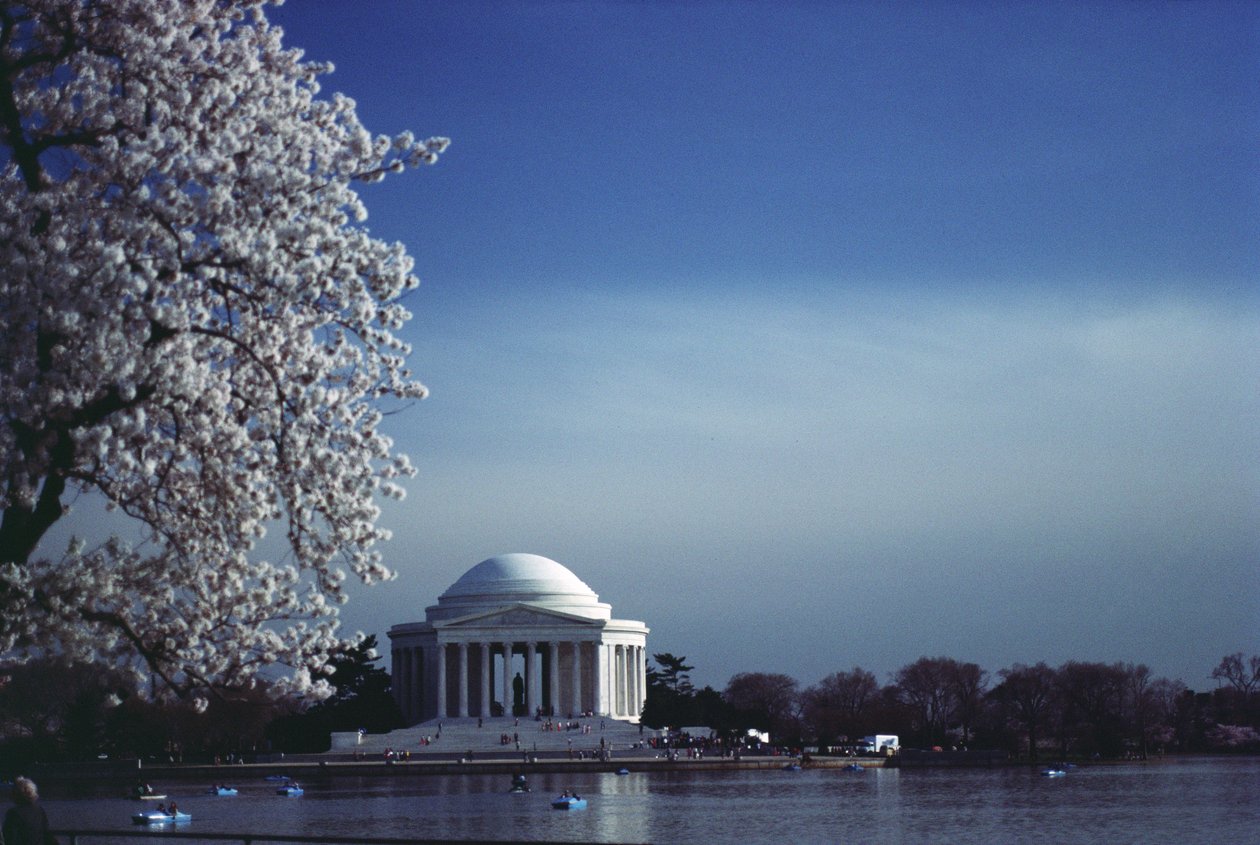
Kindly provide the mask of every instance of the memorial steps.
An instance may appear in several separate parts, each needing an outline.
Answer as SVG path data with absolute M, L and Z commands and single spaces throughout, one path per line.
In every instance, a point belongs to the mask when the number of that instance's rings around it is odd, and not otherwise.
M 546 722 L 523 718 L 495 717 L 479 720 L 475 717 L 457 718 L 431 720 L 384 734 L 366 734 L 352 747 L 335 747 L 335 752 L 356 751 L 368 756 L 383 755 L 387 750 L 410 752 L 412 759 L 429 755 L 463 754 L 472 750 L 475 759 L 478 754 L 543 753 L 554 756 L 555 752 L 582 751 L 588 755 L 601 749 L 601 738 L 614 753 L 630 751 L 635 744 L 644 743 L 658 731 L 624 721 L 595 717 L 571 720 L 590 729 L 563 729 L 570 720 L 560 720 L 560 730 L 542 730 Z M 505 735 L 510 739 L 505 745 L 500 739 Z M 512 736 L 519 736 L 519 750 Z

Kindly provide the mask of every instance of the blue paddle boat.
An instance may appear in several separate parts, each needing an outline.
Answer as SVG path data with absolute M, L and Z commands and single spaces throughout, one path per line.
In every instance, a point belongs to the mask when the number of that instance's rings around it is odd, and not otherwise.
M 294 797 L 303 795 L 305 790 L 295 783 L 289 783 L 276 789 L 276 794 L 284 796 Z
M 133 823 L 142 825 L 172 824 L 190 822 L 191 814 L 176 810 L 174 813 L 158 810 L 152 810 L 132 814 Z
M 588 806 L 586 799 L 566 793 L 554 799 L 551 803 L 551 808 L 558 810 L 577 810 L 584 809 Z
M 1067 774 L 1066 770 L 1059 768 L 1047 768 L 1049 769 L 1042 770 L 1040 774 L 1045 777 L 1062 777 Z
M 238 795 L 238 789 L 233 787 L 223 786 L 212 786 L 209 791 L 211 795 L 222 796 L 233 796 Z

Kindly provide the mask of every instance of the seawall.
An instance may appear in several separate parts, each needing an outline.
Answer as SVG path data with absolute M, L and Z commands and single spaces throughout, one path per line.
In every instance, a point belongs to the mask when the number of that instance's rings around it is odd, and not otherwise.
M 664 757 L 626 755 L 607 760 L 562 758 L 515 755 L 508 757 L 466 760 L 425 758 L 399 761 L 339 759 L 328 759 L 328 755 L 295 755 L 264 762 L 228 765 L 150 764 L 137 765 L 137 761 L 40 764 L 31 773 L 36 780 L 76 781 L 116 780 L 128 785 L 138 778 L 154 782 L 186 780 L 232 783 L 253 781 L 269 776 L 286 776 L 302 782 L 342 776 L 363 777 L 404 777 L 429 775 L 612 772 L 624 768 L 635 771 L 716 771 L 778 769 L 801 761 L 787 756 L 744 756 L 738 759 L 717 757 L 671 760 Z M 886 758 L 847 758 L 815 757 L 802 764 L 802 768 L 841 768 L 855 762 L 865 767 L 876 768 L 887 765 Z

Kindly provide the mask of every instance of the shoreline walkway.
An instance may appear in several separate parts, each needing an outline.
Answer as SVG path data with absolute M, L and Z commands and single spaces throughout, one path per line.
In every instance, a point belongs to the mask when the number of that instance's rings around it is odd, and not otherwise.
M 534 772 L 612 772 L 624 768 L 635 771 L 771 769 L 800 761 L 796 758 L 771 751 L 724 757 L 715 749 L 691 758 L 683 748 L 671 759 L 665 748 L 651 748 L 649 742 L 658 731 L 626 722 L 596 717 L 553 721 L 550 731 L 545 720 L 504 717 L 479 720 L 475 717 L 434 720 L 383 734 L 334 734 L 348 745 L 313 754 L 259 754 L 250 762 L 226 764 L 165 763 L 131 760 L 41 765 L 35 775 L 39 778 L 97 780 L 106 777 L 135 778 L 138 770 L 148 779 L 228 781 L 284 774 L 304 781 L 334 775 L 389 776 Z M 887 762 L 882 758 L 814 757 L 805 767 L 836 768 L 855 762 L 867 767 L 881 767 Z M 569 720 L 581 727 L 564 729 Z

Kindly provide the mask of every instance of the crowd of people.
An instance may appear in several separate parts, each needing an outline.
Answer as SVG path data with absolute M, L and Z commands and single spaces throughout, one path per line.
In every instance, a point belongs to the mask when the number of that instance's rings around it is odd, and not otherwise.
M 540 721 L 540 732 L 546 732 L 577 731 L 584 735 L 589 735 L 592 729 L 590 724 L 581 722 L 577 720 L 569 720 L 563 721 L 548 718 Z

